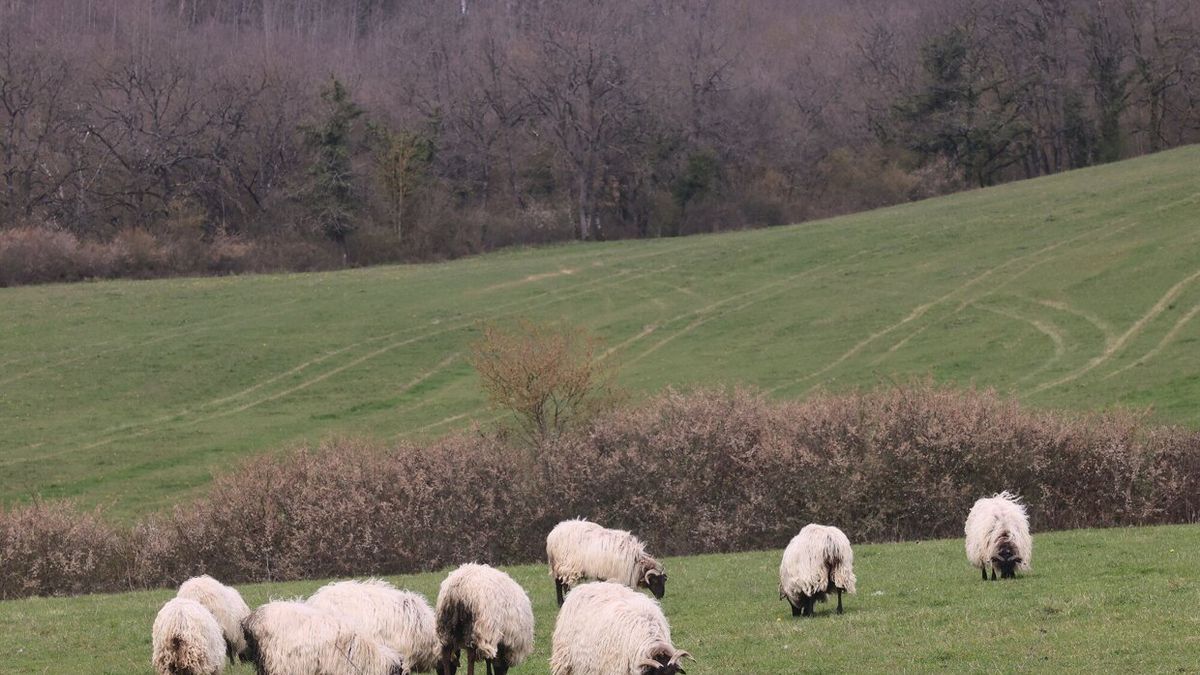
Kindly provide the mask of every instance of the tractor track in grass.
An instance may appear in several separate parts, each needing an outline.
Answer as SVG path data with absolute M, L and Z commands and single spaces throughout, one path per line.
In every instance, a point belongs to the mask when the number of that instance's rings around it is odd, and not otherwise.
M 698 309 L 669 319 L 662 325 L 668 325 L 691 316 L 696 317 L 680 330 L 663 338 L 642 352 L 628 360 L 625 365 L 631 365 L 644 359 L 676 339 L 692 332 L 707 322 L 728 314 L 738 312 L 769 298 L 791 289 L 794 283 L 828 267 L 828 264 L 817 266 L 787 277 L 723 299 Z M 724 305 L 749 296 L 758 296 L 726 310 L 721 309 Z M 648 335 L 653 331 L 644 330 L 621 346 L 627 346 Z M 769 290 L 761 296 L 757 295 Z
M 37 366 L 27 371 L 8 376 L 0 381 L 1 386 L 26 378 L 32 375 L 51 371 L 83 361 L 114 353 L 143 348 L 178 338 L 188 337 L 215 328 L 225 328 L 242 323 L 246 320 L 259 321 L 263 318 L 288 313 L 280 307 L 297 303 L 300 299 L 292 299 L 277 306 L 275 311 L 268 312 L 254 311 L 236 312 L 204 320 L 195 324 L 175 329 L 150 339 L 134 343 L 128 343 L 58 361 Z M 229 317 L 244 316 L 243 321 L 229 321 Z M 116 340 L 109 340 L 99 344 L 107 344 Z M 79 347 L 84 350 L 89 347 Z
M 1197 304 L 1177 320 L 1175 324 L 1154 348 L 1135 361 L 1107 375 L 1103 379 L 1109 379 L 1135 366 L 1142 365 L 1159 354 L 1162 350 L 1176 338 L 1179 333 L 1200 311 L 1200 304 Z
M 1086 231 L 1064 240 L 1050 244 L 1032 252 L 1016 256 L 989 268 L 955 288 L 932 300 L 917 306 L 902 319 L 868 335 L 831 362 L 811 373 L 768 389 L 768 393 L 818 378 L 822 376 L 856 355 L 876 341 L 909 324 L 922 318 L 932 309 L 951 300 L 1006 268 L 1023 261 L 1043 255 L 1084 236 L 1108 229 L 1104 227 Z
M 791 289 L 796 281 L 809 277 L 835 264 L 844 264 L 869 253 L 878 251 L 860 250 L 838 261 L 814 266 L 784 278 L 775 280 L 749 290 L 737 293 L 696 309 L 678 314 L 666 320 L 648 325 L 643 330 L 604 353 L 601 358 L 606 358 L 615 351 L 628 347 L 664 327 L 691 317 L 695 317 L 690 323 L 680 330 L 663 338 L 645 351 L 631 358 L 623 365 L 632 365 L 660 349 L 667 344 L 695 330 L 705 323 L 721 316 L 741 311 L 762 301 Z M 765 291 L 771 291 L 727 310 L 720 310 L 724 305 L 750 296 L 754 296 Z
M 501 305 L 506 310 L 516 305 L 516 309 L 497 315 L 495 307 L 472 316 L 458 319 L 443 327 L 390 343 L 284 390 L 257 399 L 232 409 L 218 411 L 204 415 L 187 417 L 201 411 L 205 404 L 155 418 L 158 422 L 178 420 L 178 426 L 185 427 L 230 416 L 282 398 L 308 388 L 345 371 L 398 348 L 450 332 L 469 328 L 480 320 L 487 318 L 498 319 L 561 302 L 672 269 L 673 265 L 640 270 L 621 269 L 603 277 L 585 282 L 559 292 L 551 291 L 542 292 L 531 298 L 526 298 Z M 0 463 L 0 467 L 46 460 L 76 452 L 90 450 L 115 443 L 143 437 L 161 430 L 161 426 L 151 426 L 129 434 L 120 434 L 82 446 L 75 446 L 55 452 L 34 456 L 13 458 Z M 398 336 L 402 330 L 391 334 L 370 338 L 355 344 L 360 345 L 366 342 L 376 342 Z M 126 426 L 124 430 L 145 427 L 145 422 Z
M 365 345 L 395 338 L 402 334 L 421 330 L 412 328 L 383 335 L 367 338 L 306 361 L 282 373 L 237 392 L 147 420 L 111 427 L 89 435 L 108 435 L 168 421 L 210 409 L 258 390 L 287 376 L 297 374 L 334 356 Z M 614 277 L 624 277 L 632 271 L 622 269 L 605 276 L 579 283 L 575 288 L 567 289 L 572 293 L 597 285 L 603 285 L 614 282 Z M 533 298 L 525 298 L 504 304 L 499 308 L 505 308 L 530 302 L 535 299 L 557 296 L 555 291 L 543 291 Z M 481 311 L 472 315 L 476 320 L 485 313 Z M 1 467 L 7 462 L 0 462 Z M 31 449 L 28 445 L 24 450 Z
M 1090 235 L 1098 235 L 1101 240 L 1133 227 L 1137 223 L 1126 223 L 1117 227 L 1107 225 L 1082 232 L 1057 242 L 1049 244 L 1035 251 L 1014 257 L 986 270 L 956 288 L 929 302 L 919 305 L 901 320 L 873 333 L 857 343 L 832 362 L 805 376 L 785 382 L 767 390 L 769 394 L 820 377 L 855 356 L 872 343 L 912 322 L 922 318 L 932 309 L 953 299 L 1008 267 L 1027 261 L 1033 261 L 1012 275 L 985 289 L 983 293 L 962 298 L 950 315 L 956 314 L 1037 267 L 1052 261 L 1057 257 L 1041 258 L 1046 254 Z M 921 332 L 923 328 L 900 340 L 873 361 L 874 366 Z M 805 391 L 810 391 L 825 380 L 820 380 Z
M 1066 353 L 1066 342 L 1063 332 L 1053 324 L 1029 317 L 1008 309 L 975 303 L 974 307 L 985 311 L 994 313 L 1012 320 L 1028 324 L 1044 335 L 1051 341 L 1054 350 L 1053 355 L 1035 369 L 1016 380 L 1014 384 L 1019 384 L 1030 379 L 1059 361 Z
M 1200 277 L 1199 269 L 1176 283 L 1170 288 L 1136 321 L 1128 329 L 1109 345 L 1098 355 L 1090 360 L 1083 366 L 1060 378 L 1040 384 L 1029 393 L 1035 394 L 1074 381 L 1103 364 L 1119 352 L 1135 337 L 1140 334 L 1149 323 L 1155 319 L 1186 289 L 1188 285 Z
M 1116 335 L 1111 325 L 1095 314 L 1075 307 L 1065 302 L 1045 299 L 1036 299 L 1034 302 L 1058 311 L 1071 314 L 1080 317 L 1092 325 L 1103 335 L 1106 349 L 1116 339 Z

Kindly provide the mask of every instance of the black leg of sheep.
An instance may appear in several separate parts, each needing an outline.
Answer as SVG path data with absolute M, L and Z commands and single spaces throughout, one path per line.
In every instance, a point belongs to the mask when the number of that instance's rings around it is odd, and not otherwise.
M 987 573 L 987 568 L 988 567 L 985 566 L 981 567 L 982 576 L 982 580 L 987 582 L 988 578 Z
M 837 605 L 836 613 L 840 615 L 843 614 L 842 596 L 843 592 L 842 588 L 838 588 L 837 591 L 838 604 Z
M 555 579 L 556 593 L 558 606 L 561 607 L 564 602 L 564 589 L 565 585 L 562 580 L 556 577 Z
M 997 581 L 997 577 L 994 566 L 992 569 L 991 576 L 991 580 L 993 581 Z

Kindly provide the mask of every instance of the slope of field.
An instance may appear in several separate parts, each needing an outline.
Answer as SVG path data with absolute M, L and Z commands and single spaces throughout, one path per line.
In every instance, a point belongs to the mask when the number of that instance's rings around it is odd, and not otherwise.
M 76 497 L 126 516 L 175 502 L 245 455 L 332 433 L 367 433 L 382 437 L 433 435 L 491 417 L 464 354 L 483 320 L 564 319 L 589 326 L 605 338 L 634 391 L 699 384 L 752 383 L 782 398 L 928 373 L 938 380 L 992 386 L 1036 405 L 1091 408 L 1120 404 L 1151 406 L 1165 421 L 1200 423 L 1200 175 L 1200 148 L 1192 147 L 1132 161 L 836 219 L 768 230 L 670 240 L 632 241 L 507 252 L 437 265 L 389 267 L 321 274 L 96 283 L 0 290 L 0 503 L 39 494 Z
M 977 572 L 966 564 L 960 540 L 855 547 L 859 595 L 846 597 L 844 616 L 831 614 L 832 605 L 818 605 L 814 619 L 792 618 L 787 603 L 777 599 L 779 551 L 670 559 L 668 591 L 663 603 L 677 645 L 696 656 L 688 675 L 725 673 L 864 672 L 1193 672 L 1200 661 L 1200 620 L 1195 609 L 1200 590 L 1193 563 L 1200 555 L 1200 525 L 1115 530 L 1085 530 L 1035 535 L 1034 571 L 1016 581 L 980 582 Z M 158 607 L 171 595 L 170 591 L 0 602 L 0 671 L 7 673 L 149 673 L 150 627 Z M 545 675 L 555 614 L 553 585 L 542 565 L 507 569 L 531 594 L 537 619 L 537 649 L 530 662 L 512 671 L 524 675 Z M 246 586 L 241 589 L 251 606 L 276 598 L 309 594 L 323 582 Z M 398 584 L 434 597 L 443 573 L 392 578 Z M 241 665 L 226 672 L 249 675 L 252 669 Z

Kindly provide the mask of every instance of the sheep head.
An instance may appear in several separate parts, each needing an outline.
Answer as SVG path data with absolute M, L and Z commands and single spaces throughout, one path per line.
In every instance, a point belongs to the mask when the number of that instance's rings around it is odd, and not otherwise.
M 643 572 L 638 582 L 639 587 L 646 588 L 650 590 L 656 599 L 662 599 L 665 594 L 665 587 L 667 576 L 661 563 L 648 556 L 644 556 L 638 561 L 639 567 Z
M 506 675 L 510 667 L 509 662 L 509 651 L 506 645 L 502 643 L 497 648 L 496 657 L 492 660 L 491 669 L 494 675 Z
M 680 661 L 684 658 L 692 658 L 688 651 L 677 651 L 668 645 L 663 645 L 651 653 L 651 657 L 642 660 L 639 665 L 641 675 L 686 675 L 686 671 L 682 667 Z
M 999 568 L 1001 572 L 1001 578 L 1016 578 L 1015 569 L 1022 561 L 1017 552 L 1016 548 L 1005 534 L 998 540 L 995 554 L 992 556 L 991 561 L 994 566 Z

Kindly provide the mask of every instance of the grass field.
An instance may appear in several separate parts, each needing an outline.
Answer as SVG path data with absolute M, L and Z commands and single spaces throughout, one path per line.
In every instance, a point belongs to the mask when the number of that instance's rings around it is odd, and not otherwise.
M 1035 405 L 1094 409 L 1118 404 L 1153 408 L 1162 420 L 1200 424 L 1200 226 L 1200 146 L 1122 163 L 831 220 L 769 230 L 669 240 L 633 241 L 504 252 L 445 264 L 389 267 L 320 274 L 93 283 L 0 290 L 0 503 L 40 494 L 105 505 L 120 518 L 172 504 L 209 481 L 212 473 L 251 453 L 333 433 L 364 433 L 380 437 L 434 435 L 490 417 L 464 353 L 484 319 L 565 319 L 588 326 L 606 339 L 629 387 L 642 393 L 670 385 L 752 383 L 782 398 L 917 375 L 998 388 Z
M 1200 668 L 1200 586 L 1194 564 L 1200 557 L 1200 525 L 1115 530 L 1085 530 L 1035 535 L 1034 571 L 1015 581 L 981 582 L 964 557 L 960 540 L 855 547 L 859 594 L 846 598 L 846 615 L 831 614 L 832 605 L 819 605 L 814 619 L 792 619 L 787 603 L 777 599 L 779 551 L 670 559 L 668 591 L 662 605 L 672 624 L 675 644 L 697 657 L 688 675 L 737 673 L 776 674 L 803 672 L 1197 672 Z M 171 595 L 170 591 L 0 602 L 0 673 L 149 673 L 150 627 L 158 607 Z M 537 650 L 529 662 L 511 672 L 532 675 L 546 674 L 555 612 L 553 585 L 542 565 L 508 569 L 530 593 L 537 617 Z M 322 581 L 242 587 L 252 607 L 271 598 L 310 594 Z M 443 573 L 391 578 L 397 583 L 434 597 Z M 253 669 L 243 666 L 227 672 L 248 675 Z

